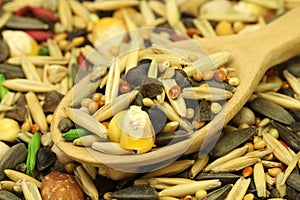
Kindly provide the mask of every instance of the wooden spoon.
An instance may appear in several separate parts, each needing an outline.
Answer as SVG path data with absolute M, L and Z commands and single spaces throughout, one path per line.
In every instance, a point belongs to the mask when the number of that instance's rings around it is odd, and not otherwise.
M 229 66 L 236 69 L 241 82 L 232 98 L 225 104 L 223 110 L 208 124 L 195 132 L 193 138 L 171 145 L 169 145 L 158 150 L 138 155 L 110 155 L 94 151 L 88 148 L 76 147 L 70 142 L 65 142 L 58 128 L 59 121 L 65 116 L 63 108 L 67 106 L 72 98 L 74 91 L 81 84 L 87 81 L 86 78 L 73 87 L 61 102 L 56 111 L 51 126 L 51 131 L 53 135 L 53 140 L 57 147 L 63 151 L 70 157 L 76 161 L 91 164 L 95 166 L 100 166 L 103 164 L 122 170 L 133 172 L 146 172 L 170 163 L 183 154 L 187 154 L 198 151 L 200 156 L 209 152 L 217 140 L 220 132 L 224 125 L 232 119 L 246 102 L 258 84 L 267 69 L 300 54 L 300 28 L 299 24 L 300 14 L 300 7 L 290 11 L 260 30 L 250 33 L 242 35 L 236 35 L 220 37 L 200 39 L 200 44 L 210 53 L 221 51 L 229 51 L 232 55 L 232 62 Z

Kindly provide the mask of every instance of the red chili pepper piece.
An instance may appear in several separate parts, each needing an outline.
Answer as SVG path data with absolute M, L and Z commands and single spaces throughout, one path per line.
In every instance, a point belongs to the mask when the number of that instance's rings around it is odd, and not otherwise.
M 31 7 L 31 13 L 36 17 L 38 17 L 51 22 L 58 22 L 59 20 L 59 18 L 54 15 L 51 11 L 43 8 L 37 7 Z
M 39 30 L 26 30 L 24 31 L 28 34 L 38 42 L 46 41 L 47 39 L 55 37 L 54 36 L 54 34 L 50 32 Z
M 80 52 L 79 56 L 77 58 L 77 62 L 80 68 L 84 70 L 85 71 L 89 70 L 88 69 L 88 65 L 87 61 L 82 53 Z
M 19 16 L 23 16 L 30 12 L 31 12 L 31 6 L 25 6 L 21 8 L 14 13 L 14 15 Z

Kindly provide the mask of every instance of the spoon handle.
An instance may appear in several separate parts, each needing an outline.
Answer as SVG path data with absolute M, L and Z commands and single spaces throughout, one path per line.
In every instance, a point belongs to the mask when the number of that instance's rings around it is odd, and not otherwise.
M 252 44 L 257 46 L 257 48 L 253 48 L 257 51 L 258 54 L 265 57 L 261 59 L 264 60 L 262 68 L 268 68 L 285 61 L 295 56 L 300 55 L 300 25 L 299 21 L 300 17 L 300 6 L 288 12 L 281 17 L 272 22 L 265 27 L 259 31 L 253 33 L 249 38 Z

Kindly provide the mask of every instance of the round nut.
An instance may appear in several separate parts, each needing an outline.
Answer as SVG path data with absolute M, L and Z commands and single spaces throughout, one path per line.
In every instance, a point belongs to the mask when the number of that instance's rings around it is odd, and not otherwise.
M 42 181 L 41 188 L 41 193 L 42 199 L 53 200 L 59 199 L 70 200 L 76 199 L 80 200 L 84 200 L 84 194 L 82 190 L 75 180 L 71 175 L 64 173 L 63 173 L 56 171 L 52 171 L 51 173 L 44 177 Z

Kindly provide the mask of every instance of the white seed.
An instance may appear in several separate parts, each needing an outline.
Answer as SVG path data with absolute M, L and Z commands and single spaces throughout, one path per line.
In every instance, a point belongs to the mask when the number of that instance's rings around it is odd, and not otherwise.
M 213 102 L 211 105 L 211 110 L 214 114 L 218 114 L 222 109 L 222 105 L 216 102 Z
M 240 79 L 237 77 L 231 77 L 233 78 L 229 78 L 228 83 L 229 85 L 234 86 L 238 86 L 240 83 Z

